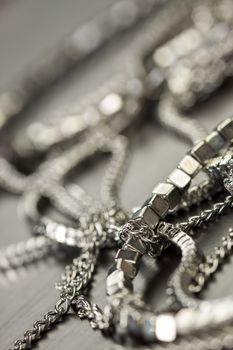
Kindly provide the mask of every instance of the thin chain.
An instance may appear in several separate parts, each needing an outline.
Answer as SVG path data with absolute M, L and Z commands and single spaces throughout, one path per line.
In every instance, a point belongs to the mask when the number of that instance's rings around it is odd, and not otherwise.
M 182 209 L 188 211 L 193 206 L 197 206 L 207 200 L 210 201 L 216 194 L 221 192 L 223 191 L 223 187 L 221 183 L 219 180 L 207 179 L 196 185 L 192 186 L 183 197 L 179 206 L 176 208 L 175 213 L 176 214 Z
M 109 163 L 107 171 L 104 177 L 101 191 L 103 203 L 108 206 L 114 203 L 119 205 L 120 201 L 118 194 L 119 194 L 119 189 L 127 169 L 129 155 L 128 148 L 128 141 L 126 137 L 121 136 L 117 137 L 115 143 L 113 140 L 109 141 L 109 145 L 112 153 L 112 158 Z
M 230 228 L 229 233 L 226 237 L 222 237 L 222 245 L 220 246 L 215 247 L 215 249 L 214 253 L 210 254 L 211 255 L 206 256 L 205 261 L 199 265 L 198 271 L 195 277 L 193 282 L 190 286 L 190 291 L 193 293 L 197 293 L 201 292 L 204 286 L 210 278 L 219 268 L 224 262 L 227 257 L 231 254 L 232 254 L 233 244 L 233 230 L 231 229 Z
M 197 143 L 201 140 L 204 139 L 207 133 L 197 120 L 190 118 L 186 117 L 179 112 L 178 108 L 174 106 L 174 102 L 172 97 L 165 94 L 160 99 L 158 109 L 158 115 L 159 121 L 163 127 L 174 132 L 179 136 L 181 136 L 189 141 L 193 145 Z
M 200 227 L 205 223 L 211 222 L 212 221 L 219 215 L 221 215 L 227 212 L 227 210 L 228 210 L 233 208 L 233 198 L 232 196 L 228 196 L 221 202 L 215 203 L 211 209 L 207 209 L 202 211 L 200 215 L 197 215 L 189 217 L 187 221 L 182 222 L 176 225 L 179 228 L 184 231 L 188 231 L 192 228 L 196 228 Z

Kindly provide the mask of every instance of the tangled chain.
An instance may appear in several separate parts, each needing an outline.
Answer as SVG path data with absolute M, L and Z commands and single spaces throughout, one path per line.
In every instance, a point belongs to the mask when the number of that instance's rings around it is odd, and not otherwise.
M 75 311 L 80 318 L 81 319 L 87 319 L 93 329 L 98 329 L 103 330 L 109 327 L 109 321 L 105 314 L 103 312 L 98 306 L 97 304 L 93 303 L 91 303 L 84 295 L 80 295 L 75 301 L 73 305 Z
M 89 251 L 82 253 L 78 258 L 74 259 L 72 264 L 66 266 L 65 273 L 61 277 L 61 281 L 56 283 L 55 287 L 60 291 L 62 296 L 65 297 L 68 295 L 73 294 L 73 289 L 75 289 L 75 295 L 78 295 L 79 291 L 85 288 L 91 279 L 92 278 L 96 263 L 97 255 Z
M 27 330 L 24 334 L 24 338 L 17 340 L 14 344 L 14 350 L 19 350 L 28 349 L 31 347 L 32 343 L 40 339 L 43 333 L 47 331 L 54 325 L 63 317 L 67 314 L 70 308 L 72 302 L 74 298 L 78 296 L 81 290 L 85 288 L 92 278 L 95 266 L 95 256 L 91 256 L 88 252 L 83 254 L 78 258 L 73 260 L 73 265 L 68 266 L 66 272 L 62 277 L 62 281 L 56 284 L 56 288 L 61 291 L 60 298 L 56 304 L 53 311 L 50 311 L 45 314 L 42 319 L 35 322 L 32 330 Z
M 80 257 L 74 260 L 72 264 L 67 267 L 61 281 L 56 286 L 61 293 L 61 297 L 53 310 L 45 314 L 43 319 L 35 323 L 32 330 L 26 331 L 23 339 L 16 342 L 14 349 L 25 349 L 31 347 L 32 342 L 36 340 L 47 330 L 63 316 L 67 313 L 73 301 L 74 297 L 77 298 L 76 303 L 76 308 L 78 315 L 82 318 L 87 318 L 90 322 L 93 328 L 98 328 L 103 329 L 106 324 L 103 314 L 96 304 L 90 303 L 84 296 L 79 294 L 85 288 L 92 278 L 101 245 L 107 241 L 106 232 L 115 232 L 116 223 L 114 219 L 115 212 L 112 218 L 108 215 L 99 218 L 100 224 L 100 236 L 95 221 L 92 229 L 97 230 L 97 234 L 89 235 L 94 239 L 91 245 L 89 241 L 88 250 L 82 252 Z M 137 235 L 148 244 L 151 255 L 156 255 L 161 252 L 165 245 L 165 241 L 151 230 L 148 230 L 148 226 L 140 219 L 140 226 L 138 221 L 131 221 L 121 229 L 121 238 L 126 239 L 129 233 Z M 227 197 L 224 201 L 214 205 L 212 209 L 203 211 L 200 215 L 189 218 L 187 222 L 184 222 L 177 225 L 177 229 L 188 230 L 192 227 L 200 227 L 206 222 L 213 220 L 216 216 L 224 213 L 228 208 L 232 208 L 233 201 L 231 197 Z M 195 191 L 188 194 L 180 207 L 187 208 L 192 204 L 207 198 L 211 198 L 213 193 L 215 193 L 214 184 L 211 182 L 207 182 L 201 186 L 197 187 Z M 121 168 L 114 174 L 109 172 L 109 176 L 106 182 L 107 186 L 111 191 L 105 191 L 105 195 L 106 202 L 118 201 L 116 180 L 120 177 Z M 125 150 L 124 143 L 119 143 L 116 147 L 118 154 L 112 161 L 112 165 L 124 163 L 125 155 Z M 190 138 L 194 137 L 193 142 L 197 139 L 203 130 L 198 130 L 197 136 L 193 131 L 192 124 L 186 123 L 182 129 L 182 133 L 187 136 L 190 132 Z M 60 210 L 71 216 L 75 217 L 75 210 L 71 211 L 68 209 L 73 207 L 73 202 L 71 201 L 65 206 L 60 206 Z M 223 182 L 227 189 L 232 193 L 232 179 Z M 59 199 L 56 195 L 56 190 L 51 198 L 59 204 Z M 223 257 L 227 254 L 220 249 L 217 257 Z M 227 239 L 226 246 L 230 252 L 231 245 Z M 87 232 L 92 232 L 87 222 Z M 122 157 L 119 157 L 119 150 L 122 151 Z M 180 121 L 179 115 L 175 118 Z M 109 227 L 105 224 L 109 221 Z M 21 184 L 15 186 L 19 188 Z M 22 182 L 22 188 L 25 186 Z
M 143 219 L 139 218 L 140 219 L 133 219 L 128 221 L 122 228 L 120 232 L 120 236 L 121 240 L 125 241 L 126 240 L 131 236 L 135 236 L 141 239 L 147 245 L 148 249 L 148 254 L 153 257 L 155 257 L 161 254 L 162 250 L 166 247 L 167 243 L 164 238 L 165 237 L 161 237 L 161 235 L 157 234 L 147 225 Z

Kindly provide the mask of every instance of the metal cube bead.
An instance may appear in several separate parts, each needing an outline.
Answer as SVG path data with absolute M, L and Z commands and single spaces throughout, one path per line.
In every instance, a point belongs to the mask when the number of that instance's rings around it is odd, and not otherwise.
M 205 162 L 205 161 L 210 159 L 214 157 L 216 153 L 208 143 L 204 141 L 202 141 L 196 145 L 193 149 L 191 153 L 193 157 L 194 157 L 201 163 Z
M 142 218 L 149 227 L 153 229 L 158 225 L 160 217 L 148 206 L 146 206 L 137 211 L 133 214 L 133 219 Z
M 225 120 L 218 125 L 217 129 L 225 139 L 229 142 L 233 139 L 233 118 L 229 118 Z
M 117 269 L 118 269 L 123 271 L 125 276 L 131 279 L 132 279 L 137 275 L 138 269 L 136 265 L 136 264 L 133 263 L 122 259 L 117 259 L 116 265 Z
M 132 263 L 135 264 L 139 261 L 138 260 L 140 257 L 141 256 L 139 252 L 127 249 L 119 249 L 117 253 L 116 252 L 115 260 L 119 259 L 123 259 L 124 260 Z
M 132 336 L 139 336 L 141 331 L 140 323 L 140 319 L 138 317 L 134 317 L 134 315 L 132 315 L 132 311 L 131 313 L 128 313 L 126 321 L 126 325 L 128 333 Z M 123 311 L 124 313 L 124 310 Z
M 146 245 L 143 241 L 139 239 L 134 237 L 130 237 L 125 243 L 123 246 L 124 250 L 125 249 L 129 248 L 128 249 L 138 252 L 142 255 L 146 252 Z
M 123 289 L 125 288 L 130 289 L 132 286 L 130 279 L 125 275 L 123 270 L 117 269 L 115 270 L 109 274 L 106 280 L 106 291 L 109 296 L 113 295 L 119 292 Z
M 141 323 L 141 327 L 142 335 L 143 339 L 144 339 L 149 342 L 154 341 L 156 340 L 155 336 L 156 322 L 156 316 L 152 315 L 149 315 L 147 312 L 144 317 Z
M 156 338 L 160 341 L 167 342 L 171 342 L 175 340 L 176 338 L 177 332 L 176 321 L 175 317 L 171 314 L 161 314 L 156 317 L 155 332 Z
M 173 209 L 177 206 L 180 201 L 181 196 L 178 190 L 173 184 L 167 183 L 161 183 L 157 187 L 156 186 L 152 192 L 154 194 L 158 194 L 164 197 L 165 197 L 169 204 L 169 208 L 172 210 Z
M 191 182 L 191 177 L 188 175 L 183 171 L 179 169 L 175 169 L 170 175 L 168 178 L 168 181 L 174 184 L 179 190 L 183 192 L 184 191 L 188 188 Z
M 169 204 L 167 200 L 161 196 L 157 194 L 155 194 L 147 200 L 144 204 L 144 206 L 146 206 L 148 205 L 162 218 L 166 215 L 169 209 Z
M 123 105 L 122 97 L 119 95 L 115 93 L 111 93 L 107 95 L 106 95 L 100 103 L 99 108 L 101 113 L 102 113 L 107 116 L 111 116 L 117 113 L 122 109 Z
M 215 131 L 211 133 L 211 134 L 206 137 L 206 141 L 211 147 L 214 151 L 218 152 L 225 146 L 226 142 L 226 140 L 221 136 L 222 135 L 218 132 Z
M 179 164 L 179 168 L 184 171 L 184 172 L 192 177 L 193 177 L 199 172 L 201 168 L 201 164 L 195 159 L 191 156 L 190 155 L 186 155 Z

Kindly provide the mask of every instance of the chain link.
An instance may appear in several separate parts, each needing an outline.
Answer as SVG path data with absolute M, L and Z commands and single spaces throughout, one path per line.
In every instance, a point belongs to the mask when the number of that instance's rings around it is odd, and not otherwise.
M 204 223 L 208 223 L 212 221 L 219 215 L 221 215 L 227 212 L 228 210 L 233 208 L 233 200 L 232 196 L 228 196 L 221 202 L 215 203 L 211 209 L 207 209 L 202 211 L 199 215 L 192 216 L 187 219 L 189 220 L 180 223 L 175 226 L 177 227 L 184 231 L 188 231 L 192 228 L 197 228 L 201 227 Z
M 192 283 L 189 288 L 192 293 L 199 293 L 203 290 L 204 286 L 207 282 L 214 274 L 220 267 L 228 256 L 232 253 L 233 245 L 233 232 L 232 227 L 230 230 L 229 228 L 229 233 L 226 237 L 222 237 L 222 245 L 220 246 L 215 247 L 215 251 L 211 254 L 206 256 L 205 261 L 206 262 L 201 263 L 198 268 L 198 271 Z
M 61 297 L 55 305 L 54 310 L 45 313 L 43 317 L 39 320 L 34 323 L 32 329 L 25 332 L 23 338 L 16 341 L 15 341 L 14 345 L 13 350 L 20 350 L 29 349 L 31 348 L 33 343 L 39 340 L 42 336 L 45 333 L 68 313 L 70 306 L 70 304 L 71 300 L 62 298 Z

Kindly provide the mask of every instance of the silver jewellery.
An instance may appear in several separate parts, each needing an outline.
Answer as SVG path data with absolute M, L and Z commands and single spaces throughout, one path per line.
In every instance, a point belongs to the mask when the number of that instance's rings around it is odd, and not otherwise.
M 139 336 L 148 341 L 158 340 L 163 341 L 174 341 L 177 335 L 181 335 L 220 326 L 232 320 L 232 297 L 214 301 L 199 301 L 190 294 L 194 291 L 190 284 L 196 276 L 196 281 L 199 285 L 199 291 L 203 285 L 198 281 L 205 275 L 204 279 L 216 270 L 218 266 L 212 267 L 211 273 L 208 269 L 211 265 L 210 260 L 218 263 L 219 255 L 209 257 L 207 262 L 203 264 L 203 257 L 192 238 L 177 225 L 168 224 L 163 219 L 169 211 L 173 210 L 197 173 L 204 167 L 207 161 L 219 154 L 233 140 L 233 119 L 227 119 L 221 123 L 206 139 L 194 147 L 189 154 L 185 156 L 168 178 L 166 183 L 161 184 L 154 189 L 150 198 L 145 202 L 140 210 L 134 214 L 131 220 L 125 224 L 121 232 L 121 236 L 125 242 L 115 257 L 116 264 L 110 269 L 106 285 L 109 307 L 107 312 L 118 332 L 126 332 L 132 336 Z M 170 281 L 169 294 L 173 294 L 180 305 L 180 310 L 176 313 L 163 313 L 156 315 L 145 306 L 143 300 L 131 293 L 132 281 L 137 273 L 139 261 L 148 249 L 148 245 L 159 245 L 162 250 L 166 244 L 171 242 L 180 248 L 182 256 L 180 265 Z M 228 239 L 224 239 L 224 245 L 220 255 L 223 259 L 228 251 L 231 251 L 231 235 Z M 233 204 L 232 196 L 227 196 L 226 201 L 228 208 L 232 208 Z M 226 164 L 232 169 L 232 151 L 231 161 Z M 188 226 L 192 226 L 191 221 Z M 203 271 L 201 276 L 200 269 Z
M 56 183 L 61 176 L 60 171 L 64 174 L 71 168 L 76 165 L 81 161 L 79 154 L 84 152 L 82 158 L 88 157 L 98 151 L 98 147 L 99 142 L 95 142 L 96 136 L 99 132 L 103 137 L 111 137 L 112 133 L 118 134 L 131 125 L 140 114 L 145 100 L 145 94 L 142 80 L 130 72 L 125 76 L 122 74 L 115 78 L 115 79 L 99 89 L 97 93 L 88 97 L 80 106 L 80 113 L 83 112 L 83 121 L 87 120 L 94 121 L 91 128 L 86 130 L 84 141 L 67 151 L 53 160 L 50 159 L 43 164 L 39 168 L 36 174 L 31 176 L 25 176 L 18 171 L 5 159 L 1 159 L 1 163 L 0 180 L 3 187 L 12 192 L 19 194 L 26 192 L 23 199 L 22 211 L 26 217 L 35 216 L 40 217 L 36 211 L 36 202 L 39 201 L 42 195 L 50 198 L 63 214 L 78 220 L 80 212 L 77 207 L 83 208 L 84 204 L 84 197 L 88 196 L 81 191 L 76 192 L 75 199 L 67 193 L 66 189 Z M 56 142 L 70 138 L 72 136 L 79 135 L 80 120 L 76 116 L 64 118 L 64 123 L 63 127 L 58 126 L 58 134 L 55 128 Z M 162 10 L 161 17 L 158 18 L 160 31 L 156 33 L 153 43 L 153 47 L 163 38 L 164 32 L 168 35 L 168 27 L 163 22 L 174 10 L 175 5 L 171 4 L 168 9 Z M 189 8 L 188 3 L 171 24 L 171 28 L 180 20 L 185 17 Z M 54 140 L 51 136 L 55 134 L 48 128 L 48 133 L 45 133 L 43 140 Z M 115 185 L 111 173 L 107 181 L 113 182 L 113 188 Z M 39 147 L 42 151 L 46 145 L 42 144 Z M 32 221 L 38 225 L 38 220 L 34 218 Z M 34 213 L 28 213 L 27 207 L 31 212 L 34 207 Z M 27 187 L 35 189 L 27 191 Z M 118 173 L 115 180 L 119 180 Z M 115 164 L 118 160 L 113 160 Z M 47 244 L 45 239 L 43 244 Z M 106 194 L 109 198 L 110 193 Z M 33 140 L 37 138 L 34 135 Z M 91 207 L 89 202 L 87 206 Z M 23 136 L 23 140 L 27 139 Z M 152 26 L 149 32 L 151 33 Z M 20 149 L 19 144 L 17 149 Z M 74 126 L 77 125 L 78 129 Z
M 189 1 L 181 7 L 180 13 L 175 16 L 173 20 L 168 22 L 169 15 L 174 12 L 175 4 L 170 4 L 159 11 L 159 15 L 154 18 L 146 31 L 146 35 L 140 35 L 138 40 L 140 45 L 137 44 L 137 38 L 135 46 L 137 50 L 132 49 L 130 56 L 134 57 L 132 63 L 130 58 L 128 66 L 122 70 L 109 82 L 99 88 L 97 92 L 87 96 L 75 109 L 65 113 L 65 118 L 61 118 L 61 122 L 58 121 L 45 124 L 41 123 L 33 123 L 28 127 L 25 136 L 14 139 L 13 146 L 18 155 L 23 158 L 28 154 L 47 151 L 54 145 L 69 141 L 71 139 L 78 136 L 85 131 L 89 132 L 89 130 L 103 123 L 111 123 L 115 115 L 127 113 L 127 109 L 133 108 L 136 101 L 142 107 L 148 104 L 145 98 L 146 93 L 144 81 L 146 73 L 143 67 L 143 59 L 149 48 L 154 48 L 163 40 L 170 36 L 172 30 L 190 11 L 190 4 Z M 150 37 L 149 46 L 145 52 L 142 42 L 147 42 Z M 158 31 L 154 31 L 155 26 L 158 26 Z M 127 121 L 128 119 L 124 117 L 122 119 Z M 135 102 L 130 100 L 133 98 Z
M 200 269 L 208 270 L 211 265 L 209 260 L 205 262 L 194 241 L 191 237 L 181 230 L 182 225 L 188 227 L 200 227 L 202 223 L 213 219 L 215 215 L 220 215 L 227 209 L 231 208 L 233 204 L 232 197 L 228 196 L 223 203 L 216 204 L 212 209 L 203 211 L 200 216 L 191 218 L 187 223 L 182 223 L 175 226 L 164 222 L 163 218 L 171 208 L 175 207 L 179 200 L 190 184 L 192 179 L 206 164 L 211 158 L 216 156 L 229 145 L 233 136 L 233 119 L 228 119 L 223 122 L 203 141 L 195 147 L 180 163 L 178 167 L 168 178 L 168 182 L 158 186 L 153 192 L 153 196 L 147 201 L 139 212 L 133 214 L 133 218 L 118 232 L 125 241 L 121 249 L 117 252 L 115 266 L 110 270 L 107 281 L 108 305 L 103 313 L 96 304 L 90 303 L 80 292 L 90 279 L 94 270 L 96 255 L 107 236 L 103 236 L 99 218 L 96 225 L 93 219 L 91 224 L 100 235 L 97 241 L 92 239 L 92 243 L 80 257 L 74 260 L 73 264 L 66 268 L 66 272 L 57 286 L 61 293 L 61 298 L 56 305 L 47 323 L 48 314 L 44 315 L 46 320 L 38 321 L 43 326 L 38 329 L 37 322 L 32 330 L 26 332 L 24 338 L 15 342 L 15 349 L 30 347 L 32 342 L 38 339 L 45 330 L 51 325 L 67 313 L 71 305 L 81 318 L 87 318 L 94 329 L 107 330 L 114 325 L 116 332 L 122 335 L 126 333 L 132 336 L 143 337 L 144 341 L 153 341 L 157 339 L 161 341 L 174 341 L 176 334 L 183 335 L 198 331 L 208 331 L 232 320 L 232 298 L 209 302 L 200 302 L 192 297 L 193 288 L 192 284 L 196 276 L 200 276 Z M 156 315 L 145 306 L 143 300 L 138 296 L 131 293 L 132 280 L 136 275 L 139 261 L 142 255 L 148 250 L 148 246 L 152 245 L 153 251 L 160 252 L 170 242 L 176 243 L 183 253 L 181 263 L 170 282 L 169 291 L 180 304 L 180 311 L 174 313 L 172 308 L 165 313 Z M 213 138 L 225 141 L 214 148 L 211 146 Z M 230 251 L 228 239 L 224 245 L 226 250 Z M 165 192 L 161 192 L 162 187 L 167 187 Z M 110 216 L 107 220 L 111 223 Z M 168 328 L 163 325 L 169 324 Z
M 68 70 L 73 68 L 83 60 L 93 53 L 104 44 L 111 40 L 114 36 L 130 28 L 153 11 L 167 1 L 163 0 L 146 0 L 142 3 L 138 0 L 122 0 L 111 6 L 103 13 L 98 15 L 90 21 L 77 28 L 56 47 L 32 66 L 30 70 L 3 92 L 0 97 L 0 109 L 1 113 L 0 126 L 1 127 L 24 109 L 28 104 L 32 102 L 33 97 L 41 92 L 59 78 Z
M 218 0 L 198 2 L 176 0 L 165 4 L 159 8 L 160 2 L 121 1 L 108 11 L 109 18 L 104 15 L 89 25 L 66 42 L 61 51 L 40 67 L 20 87 L 16 94 L 4 95 L 0 102 L 3 124 L 20 111 L 30 102 L 32 97 L 41 91 L 67 69 L 92 52 L 119 30 L 128 27 L 156 7 L 157 11 L 155 17 L 141 35 L 135 40 L 135 44 L 128 54 L 126 67 L 114 79 L 98 89 L 97 93 L 88 96 L 76 110 L 57 123 L 31 124 L 23 137 L 20 132 L 12 141 L 12 149 L 22 163 L 29 157 L 35 160 L 38 154 L 43 155 L 43 160 L 32 174 L 26 176 L 5 158 L 0 158 L 0 181 L 1 187 L 20 196 L 19 207 L 23 216 L 28 222 L 34 235 L 29 240 L 0 250 L 0 269 L 2 273 L 53 254 L 67 246 L 77 246 L 79 255 L 66 268 L 56 286 L 60 296 L 52 311 L 48 312 L 14 343 L 13 350 L 29 349 L 42 335 L 72 310 L 82 319 L 87 319 L 93 329 L 99 329 L 109 335 L 125 340 L 129 337 L 140 338 L 144 343 L 161 341 L 157 348 L 176 347 L 181 350 L 187 345 L 185 336 L 197 341 L 200 333 L 203 337 L 196 348 L 203 350 L 210 339 L 219 350 L 228 343 L 232 348 L 232 297 L 215 301 L 200 301 L 193 296 L 202 290 L 209 279 L 232 251 L 232 229 L 215 252 L 206 257 L 200 251 L 193 238 L 195 230 L 231 210 L 233 205 L 232 192 L 233 171 L 232 162 L 233 119 L 229 118 L 220 123 L 213 132 L 207 135 L 198 122 L 185 116 L 193 105 L 217 89 L 225 79 L 231 76 L 232 35 L 233 7 L 231 2 Z M 132 212 L 125 209 L 120 202 L 119 191 L 127 165 L 129 136 L 127 131 L 139 123 L 144 123 L 146 115 L 155 117 L 165 129 L 171 129 L 195 145 L 169 176 L 166 182 L 158 185 L 140 209 Z M 142 297 L 132 292 L 132 282 L 138 272 L 140 259 L 147 253 L 155 258 L 167 253 L 166 246 L 175 244 L 181 252 L 181 262 L 168 284 L 169 305 L 164 312 L 156 314 L 146 305 Z M 98 202 L 79 186 L 70 183 L 69 176 L 72 171 L 77 171 L 87 159 L 96 160 L 98 153 L 109 153 L 111 157 L 102 183 L 101 198 Z M 103 311 L 86 297 L 102 249 L 114 249 L 118 247 L 114 265 L 110 270 L 106 281 L 107 305 Z M 58 213 L 64 215 L 64 221 L 54 221 L 41 206 L 45 198 Z M 208 176 L 206 180 L 190 188 L 192 181 L 202 169 Z M 191 216 L 190 209 L 205 202 L 209 205 L 209 209 L 201 210 L 199 215 Z M 115 25 L 112 21 L 113 12 L 122 11 L 125 5 L 128 9 Z M 102 26 L 107 20 L 108 36 L 102 35 Z M 129 13 L 134 14 L 133 9 L 137 10 L 131 21 L 123 24 Z M 185 222 L 179 220 L 180 214 L 185 210 L 188 217 Z M 76 44 L 81 42 L 83 52 L 78 52 Z M 59 64 L 53 66 L 54 58 Z M 38 76 L 44 78 L 37 83 Z
M 8 88 L 3 91 L 0 96 L 0 127 L 1 129 L 13 118 L 23 112 L 26 107 L 33 102 L 34 97 L 38 95 L 69 70 L 77 66 L 82 60 L 86 58 L 117 34 L 131 27 L 153 11 L 159 8 L 165 1 L 154 0 L 144 1 L 143 6 L 139 0 L 121 0 L 117 4 L 113 4 L 106 12 L 98 16 L 91 21 L 78 28 L 69 36 L 56 48 L 40 60 L 20 79 L 16 81 Z M 42 152 L 49 151 L 52 146 L 81 134 L 85 131 L 102 122 L 114 115 L 122 108 L 122 97 L 115 94 L 107 94 L 107 99 L 103 101 L 103 111 L 97 111 L 92 107 L 92 103 L 100 102 L 98 95 L 102 96 L 108 91 L 109 87 L 103 86 L 94 98 L 83 103 L 81 118 L 70 118 L 58 127 L 38 125 L 31 126 L 28 133 L 15 138 L 12 142 L 12 147 L 18 156 L 20 152 L 21 160 L 36 151 Z M 17 171 L 14 167 L 7 159 L 0 157 L 0 163 L 1 167 L 0 174 L 0 185 L 6 190 L 17 194 L 21 194 L 28 183 L 24 175 Z M 109 82 L 109 86 L 116 85 L 116 90 L 122 86 L 122 78 L 115 77 L 114 82 Z M 90 107 L 83 112 L 86 103 Z M 109 104 L 115 106 L 109 111 Z
M 97 121 L 97 126 L 86 135 L 87 143 L 83 142 L 74 146 L 62 155 L 53 160 L 49 159 L 38 171 L 35 176 L 25 177 L 11 166 L 5 159 L 1 160 L 1 169 L 0 178 L 3 186 L 9 190 L 20 194 L 26 191 L 25 195 L 23 197 L 23 211 L 26 217 L 38 216 L 31 221 L 37 224 L 40 217 L 36 209 L 37 203 L 40 199 L 42 195 L 49 197 L 62 213 L 78 221 L 80 213 L 78 206 L 82 208 L 84 205 L 84 197 L 88 196 L 79 190 L 78 197 L 72 198 L 62 186 L 55 183 L 60 176 L 59 171 L 63 174 L 75 165 L 80 161 L 79 153 L 87 152 L 82 157 L 86 157 L 98 150 L 98 142 L 95 142 L 95 133 L 99 133 L 95 129 L 99 124 Z M 80 111 L 85 111 L 84 116 L 87 117 L 90 112 L 90 120 L 96 120 L 95 116 L 100 116 L 100 122 L 108 125 L 103 135 L 110 136 L 112 132 L 117 133 L 121 132 L 137 118 L 143 106 L 144 95 L 145 95 L 143 84 L 139 78 L 129 72 L 129 77 L 120 76 L 112 82 L 100 88 L 97 94 L 88 98 L 80 105 Z M 178 22 L 184 18 L 190 10 L 190 5 L 188 2 L 174 19 L 169 28 L 165 20 L 169 17 L 169 13 L 173 13 L 176 4 L 172 4 L 166 9 L 162 10 L 161 14 L 158 19 L 160 31 L 156 31 L 152 41 L 150 38 L 150 47 L 155 47 L 155 45 L 169 35 L 169 30 L 176 26 Z M 58 133 L 57 141 L 78 133 L 74 123 L 76 119 L 80 127 L 79 121 L 76 117 L 71 117 L 72 121 L 68 118 L 64 119 L 63 133 Z M 211 184 L 205 183 L 203 187 L 192 191 L 192 197 L 195 202 L 196 199 L 194 193 L 199 193 L 201 199 L 200 192 L 204 192 L 208 195 L 209 189 L 214 188 Z M 157 20 L 155 20 L 155 23 L 148 28 L 147 38 L 150 37 Z M 51 130 L 48 130 L 48 135 L 46 132 L 44 139 L 51 141 Z M 71 122 L 72 128 L 66 128 Z M 27 191 L 27 186 L 34 189 Z M 112 181 L 114 186 L 114 178 L 107 181 Z M 64 126 L 66 131 L 64 136 Z M 91 207 L 89 202 L 87 206 Z M 79 202 L 77 205 L 77 198 Z
M 177 6 L 176 2 L 168 4 L 148 27 L 145 33 L 137 40 L 128 60 L 127 71 L 117 77 L 111 82 L 99 89 L 98 93 L 91 96 L 85 101 L 69 116 L 63 117 L 61 123 L 48 125 L 38 123 L 30 126 L 25 136 L 19 135 L 13 142 L 13 147 L 22 159 L 34 152 L 45 152 L 55 145 L 66 142 L 79 136 L 84 132 L 103 123 L 112 123 L 113 116 L 120 113 L 124 115 L 132 112 L 126 110 L 141 108 L 148 103 L 147 98 L 152 99 L 156 96 L 161 96 L 159 105 L 164 106 L 164 96 L 168 94 L 177 98 L 175 91 L 170 91 L 170 78 L 173 66 L 167 67 L 162 66 L 157 58 L 161 56 L 161 52 L 167 52 L 165 47 L 160 47 L 160 43 L 167 42 L 168 47 L 172 45 L 177 46 L 176 51 L 180 53 L 178 57 L 173 57 L 173 61 L 182 60 L 187 60 L 192 63 L 192 55 L 198 55 L 206 44 L 208 48 L 210 43 L 217 52 L 222 52 L 219 47 L 220 33 L 216 32 L 220 21 L 224 21 L 230 36 L 231 17 L 227 17 L 225 12 L 219 10 L 220 6 L 218 1 L 206 2 L 206 7 L 200 11 L 197 4 L 196 12 L 200 12 L 199 16 L 189 17 L 193 7 L 190 1 L 181 4 L 179 13 L 171 19 L 171 15 Z M 204 132 L 197 122 L 183 118 L 177 110 L 165 108 L 164 114 L 162 111 L 163 107 L 159 108 L 160 122 L 167 128 L 171 128 L 193 141 L 203 138 Z M 0 176 L 1 185 L 14 192 L 20 192 L 25 185 L 21 175 L 13 169 L 3 158 Z M 199 26 L 198 18 L 203 15 L 203 10 L 206 17 L 213 16 L 208 37 Z M 183 41 L 192 41 L 193 32 L 199 38 L 197 43 L 188 50 L 184 49 Z M 188 87 L 179 92 L 179 100 L 187 100 Z M 205 93 L 206 87 L 202 84 L 198 91 L 198 96 L 194 95 L 196 90 L 192 92 L 193 99 Z M 214 83 L 208 91 L 215 90 L 218 85 Z M 131 119 L 122 118 L 129 124 Z M 154 32 L 155 26 L 160 29 Z M 150 60 L 146 58 L 149 52 Z M 179 130 L 175 127 L 179 123 Z M 20 188 L 17 191 L 16 185 Z M 205 70 L 205 67 L 199 68 Z
M 204 6 L 198 3 L 195 7 L 188 1 L 180 4 L 180 12 L 168 22 L 168 18 L 178 4 L 168 4 L 137 40 L 129 56 L 126 72 L 124 73 L 131 82 L 131 88 L 142 93 L 143 101 L 145 105 L 145 96 L 153 100 L 159 96 L 158 116 L 160 121 L 166 128 L 170 128 L 186 137 L 191 138 L 194 143 L 205 136 L 202 128 L 193 120 L 182 117 L 183 110 L 191 107 L 197 100 L 202 99 L 216 89 L 231 73 L 230 63 L 226 60 L 231 53 L 231 43 L 232 17 L 228 15 L 232 9 L 231 3 L 226 3 L 227 11 L 220 1 L 206 1 Z M 89 98 L 67 117 L 61 123 L 47 124 L 38 123 L 30 126 L 27 131 L 26 135 L 15 140 L 15 148 L 18 154 L 24 157 L 31 152 L 44 152 L 53 145 L 69 139 L 98 124 L 113 114 L 107 105 L 112 104 L 119 108 L 122 103 L 120 90 L 124 84 L 117 87 L 117 83 L 111 87 L 110 91 L 118 90 L 112 95 L 105 92 L 106 98 L 102 95 L 103 105 L 98 94 Z M 99 99 L 102 109 L 97 112 L 95 108 L 86 110 L 87 103 L 95 103 Z M 203 17 L 208 26 L 208 32 L 202 26 Z M 195 81 L 196 77 L 202 76 L 206 74 L 200 81 Z M 211 68 L 214 74 L 206 70 L 206 65 Z M 185 47 L 186 42 L 192 42 L 191 46 Z M 210 46 L 213 53 L 208 57 Z M 173 53 L 169 54 L 174 46 Z M 180 128 L 176 128 L 179 122 Z M 154 31 L 156 25 L 158 30 Z

